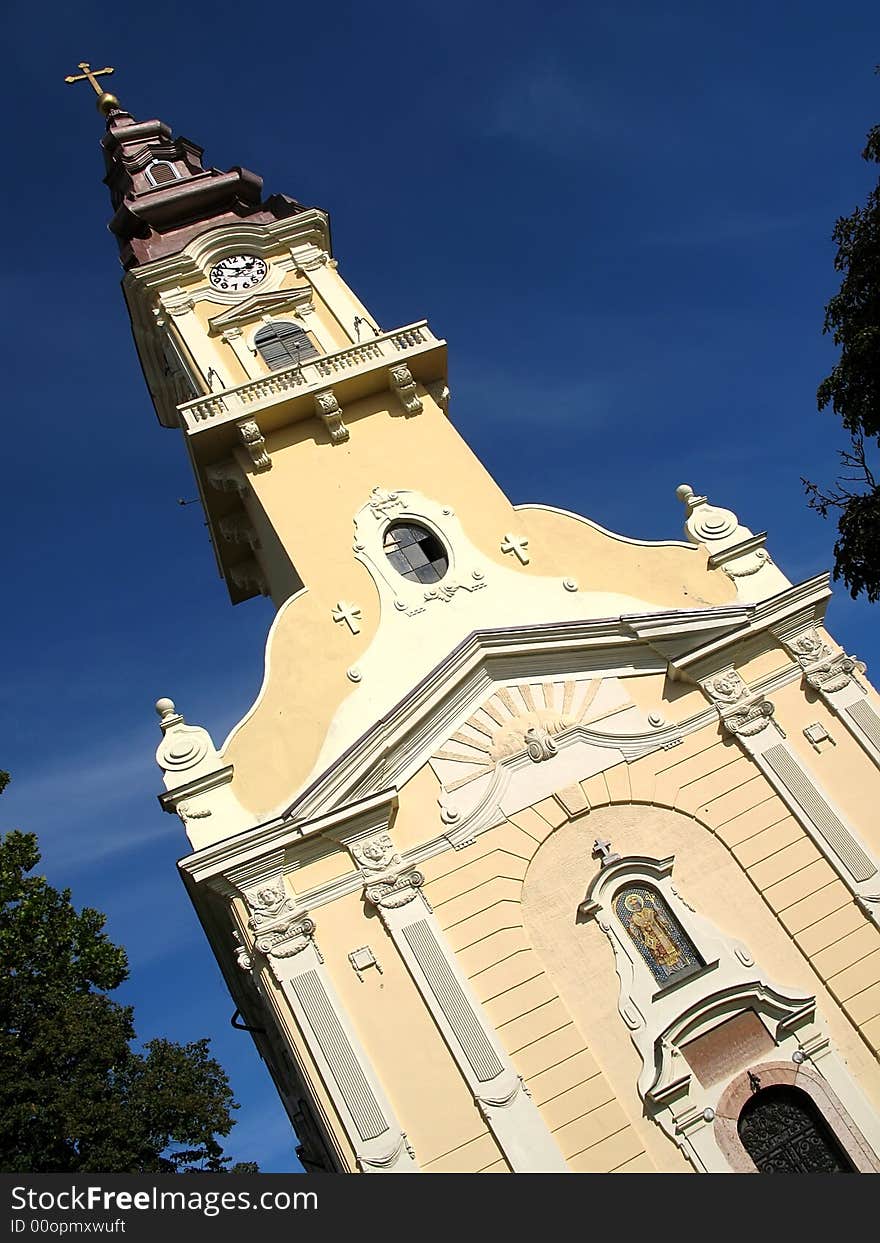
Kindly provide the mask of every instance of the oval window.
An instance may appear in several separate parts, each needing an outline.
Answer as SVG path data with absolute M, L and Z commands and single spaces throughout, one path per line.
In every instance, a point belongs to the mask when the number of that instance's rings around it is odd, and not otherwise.
M 442 579 L 448 570 L 449 562 L 445 548 L 437 536 L 427 529 L 414 523 L 394 523 L 385 533 L 383 548 L 393 568 L 405 578 L 420 583 L 433 583 Z

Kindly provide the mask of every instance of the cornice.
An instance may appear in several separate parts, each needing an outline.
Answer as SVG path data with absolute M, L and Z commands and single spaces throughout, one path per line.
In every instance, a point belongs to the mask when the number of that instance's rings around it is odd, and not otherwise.
M 733 633 L 721 636 L 682 652 L 669 662 L 669 676 L 673 679 L 696 680 L 696 668 L 701 668 L 700 677 L 705 676 L 705 671 L 721 661 L 719 666 L 729 662 L 724 654 L 731 644 L 768 631 L 802 616 L 822 617 L 831 594 L 829 573 L 825 572 L 750 606 L 751 615 L 743 626 Z
M 257 294 L 209 319 L 209 326 L 212 333 L 219 333 L 231 327 L 251 322 L 257 316 L 299 304 L 310 303 L 314 295 L 311 286 L 296 286 Z
M 201 233 L 176 254 L 151 261 L 126 272 L 122 282 L 124 289 L 136 292 L 138 297 L 173 287 L 186 281 L 200 279 L 211 262 L 239 247 L 250 247 L 263 257 L 268 257 L 281 245 L 291 246 L 298 241 L 317 238 L 324 250 L 330 253 L 329 221 L 326 213 L 317 208 L 311 208 L 279 221 L 253 224 L 246 221 L 229 222 Z
M 479 694 L 486 694 L 493 683 L 531 675 L 571 672 L 571 652 L 578 652 L 578 671 L 600 674 L 665 672 L 665 664 L 645 645 L 633 645 L 632 637 L 621 629 L 619 619 L 608 618 L 472 631 L 369 730 L 358 738 L 302 791 L 295 801 L 278 809 L 278 814 L 311 816 L 320 803 L 367 793 L 371 767 L 381 755 L 385 782 L 400 785 L 432 739 L 447 729 L 462 707 Z M 620 659 L 624 650 L 630 659 Z
M 736 605 L 715 609 L 659 611 L 651 614 L 548 623 L 471 632 L 369 731 L 362 735 L 303 789 L 292 803 L 278 808 L 276 814 L 310 816 L 319 805 L 369 793 L 372 766 L 380 755 L 384 782 L 402 786 L 432 738 L 444 731 L 466 703 L 495 682 L 573 672 L 571 653 L 578 652 L 577 672 L 621 676 L 662 672 L 674 679 L 693 680 L 690 670 L 701 662 L 778 623 L 779 619 L 825 602 L 830 594 L 827 573 L 756 605 Z M 705 644 L 705 632 L 714 630 L 720 621 L 723 633 Z M 671 661 L 668 648 L 676 642 L 680 653 Z M 697 644 L 687 647 L 687 640 L 697 636 Z
M 728 563 L 756 552 L 764 548 L 767 538 L 767 531 L 750 536 L 731 546 L 709 555 L 708 562 L 710 568 L 722 568 Z
M 226 765 L 207 774 L 199 777 L 183 785 L 178 785 L 170 790 L 158 795 L 158 800 L 164 811 L 174 813 L 177 809 L 178 804 L 188 798 L 207 793 L 231 782 L 233 778 L 234 772 L 232 765 Z
M 296 855 L 313 850 L 321 838 L 337 843 L 368 832 L 383 830 L 393 823 L 399 801 L 399 790 L 392 785 L 311 820 L 276 817 L 179 860 L 178 867 L 188 880 L 198 886 L 209 882 L 213 888 L 230 871 L 251 866 L 258 870 L 258 861 L 263 860 L 276 871 L 283 852 L 293 850 Z M 706 727 L 718 723 L 715 706 L 709 706 L 684 721 L 644 735 L 605 735 L 586 726 L 568 732 L 591 744 L 616 749 L 630 762 L 651 751 L 670 746 Z M 363 874 L 354 867 L 348 873 L 313 888 L 296 892 L 297 904 L 311 911 L 363 888 Z M 402 869 L 418 866 L 439 854 L 461 847 L 447 825 L 442 830 L 408 851 L 401 851 Z M 800 667 L 790 665 L 754 683 L 755 693 L 769 695 L 800 678 Z M 468 842 L 489 830 L 504 819 L 503 812 L 469 829 Z
M 177 864 L 198 885 L 248 864 L 253 860 L 278 851 L 304 838 L 304 826 L 288 819 L 280 823 L 276 820 L 249 829 L 183 858 Z M 368 797 L 349 804 L 317 818 L 308 825 L 308 836 L 342 831 L 360 833 L 387 827 L 396 812 L 398 804 L 398 790 L 387 788 Z
M 198 883 L 248 858 L 342 828 L 349 830 L 389 821 L 396 805 L 397 791 L 429 752 L 432 745 L 471 702 L 479 701 L 494 683 L 515 678 L 571 673 L 575 654 L 576 672 L 610 677 L 665 672 L 667 663 L 648 642 L 633 638 L 637 631 L 669 634 L 695 632 L 702 637 L 715 609 L 557 622 L 472 632 L 386 714 L 310 782 L 294 800 L 266 818 L 263 823 L 185 858 L 179 866 Z M 779 623 L 779 619 L 823 604 L 828 594 L 827 575 L 821 575 L 758 605 L 724 610 L 726 624 L 750 615 L 751 625 L 735 628 L 709 647 L 729 649 L 757 630 Z M 581 726 L 569 732 L 591 746 L 614 747 L 630 762 L 650 750 L 669 745 L 718 720 L 714 706 L 709 705 L 688 719 L 642 735 L 603 734 L 601 729 Z M 783 667 L 753 684 L 755 693 L 768 695 L 801 677 L 800 667 L 786 659 Z M 452 847 L 445 831 L 412 855 L 413 862 Z M 686 660 L 690 668 L 706 655 L 705 644 Z M 178 799 L 195 792 L 186 787 L 174 791 Z M 383 783 L 379 791 L 370 783 L 379 780 Z M 344 877 L 332 886 L 347 884 Z
M 620 620 L 638 639 L 650 643 L 658 653 L 671 659 L 693 648 L 695 638 L 717 642 L 728 643 L 739 636 L 748 626 L 754 611 L 754 605 L 734 604 L 703 611 L 696 617 L 686 611 L 674 610 L 648 615 L 623 615 Z

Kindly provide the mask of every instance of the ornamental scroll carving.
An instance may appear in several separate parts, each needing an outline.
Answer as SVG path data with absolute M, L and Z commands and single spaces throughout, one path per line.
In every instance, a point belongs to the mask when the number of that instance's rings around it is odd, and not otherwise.
M 547 730 L 541 727 L 532 726 L 527 729 L 524 735 L 526 753 L 531 760 L 536 763 L 552 758 L 558 753 L 557 745 Z
M 235 544 L 245 544 L 255 551 L 262 546 L 258 534 L 246 514 L 239 511 L 221 516 L 219 523 L 220 532 L 224 539 Z
M 450 392 L 449 388 L 445 380 L 439 379 L 425 384 L 426 390 L 443 412 L 448 415 L 449 410 Z
M 370 499 L 368 503 L 371 514 L 377 521 L 381 521 L 393 512 L 403 508 L 403 501 L 398 493 L 377 486 L 372 489 Z
M 269 455 L 266 449 L 266 442 L 255 419 L 241 421 L 236 425 L 241 439 L 251 458 L 255 473 L 259 473 L 270 469 L 272 465 Z
M 384 872 L 391 868 L 401 866 L 401 858 L 389 834 L 383 833 L 365 840 L 352 843 L 350 849 L 359 867 L 365 872 Z
M 405 364 L 399 364 L 389 368 L 389 379 L 390 387 L 395 393 L 404 411 L 408 415 L 418 414 L 423 410 L 423 404 L 417 393 L 416 385 L 409 367 Z
M 298 910 L 294 899 L 285 893 L 283 881 L 279 880 L 268 882 L 244 894 L 252 915 L 247 923 L 254 936 L 254 948 L 272 959 L 287 958 L 300 953 L 310 945 L 314 945 L 319 961 L 323 961 L 314 940 L 315 924 L 304 912 Z
M 160 699 L 155 706 L 160 719 L 160 727 L 163 733 L 163 739 L 156 752 L 156 763 L 167 773 L 184 772 L 199 765 L 213 750 L 210 734 L 204 728 L 187 724 L 170 699 Z
M 859 686 L 855 676 L 866 672 L 866 664 L 841 650 L 835 654 L 814 628 L 789 642 L 787 646 L 802 668 L 807 684 L 820 694 L 828 694 L 843 690 L 852 682 Z
M 228 459 L 211 465 L 206 468 L 206 477 L 213 488 L 219 491 L 243 493 L 246 487 L 245 479 L 235 460 Z
M 752 692 L 740 676 L 732 670 L 705 680 L 700 683 L 717 708 L 724 729 L 728 734 L 749 738 L 758 735 L 772 722 L 781 735 L 785 736 L 780 726 L 772 720 L 775 709 L 773 704 L 761 694 Z
M 251 972 L 253 965 L 253 960 L 246 946 L 237 930 L 233 930 L 232 934 L 234 945 L 234 951 L 238 968 L 245 972 Z
M 350 433 L 343 420 L 343 411 L 333 391 L 329 389 L 314 395 L 315 412 L 318 418 L 322 420 L 333 444 L 341 444 L 349 440 Z
M 368 884 L 365 889 L 365 898 L 372 905 L 380 909 L 396 909 L 406 905 L 420 895 L 428 910 L 432 909 L 421 890 L 425 880 L 421 873 L 414 869 L 374 884 Z

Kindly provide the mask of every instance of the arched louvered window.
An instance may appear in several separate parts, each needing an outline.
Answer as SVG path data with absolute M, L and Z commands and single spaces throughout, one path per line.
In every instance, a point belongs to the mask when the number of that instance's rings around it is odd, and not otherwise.
M 162 160 L 154 160 L 146 167 L 145 172 L 148 180 L 155 186 L 167 183 L 180 178 L 177 168 L 171 162 Z
M 295 324 L 287 322 L 278 322 L 267 325 L 259 330 L 254 340 L 255 347 L 269 368 L 275 370 L 315 357 L 319 352 L 303 328 Z
M 739 1116 L 737 1127 L 739 1137 L 760 1173 L 855 1173 L 853 1165 L 812 1098 L 799 1088 L 785 1085 L 772 1085 L 758 1090 L 746 1103 Z

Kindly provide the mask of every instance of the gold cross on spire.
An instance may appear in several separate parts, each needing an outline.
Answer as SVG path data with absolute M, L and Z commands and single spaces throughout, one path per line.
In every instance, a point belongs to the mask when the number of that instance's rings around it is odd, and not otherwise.
M 84 72 L 77 75 L 67 75 L 64 80 L 68 85 L 81 81 L 88 81 L 98 97 L 97 104 L 99 110 L 106 115 L 111 110 L 120 106 L 116 97 L 103 89 L 102 85 L 98 81 L 98 77 L 114 73 L 114 67 L 106 67 L 96 70 L 92 70 L 88 62 L 81 62 L 77 67 Z

